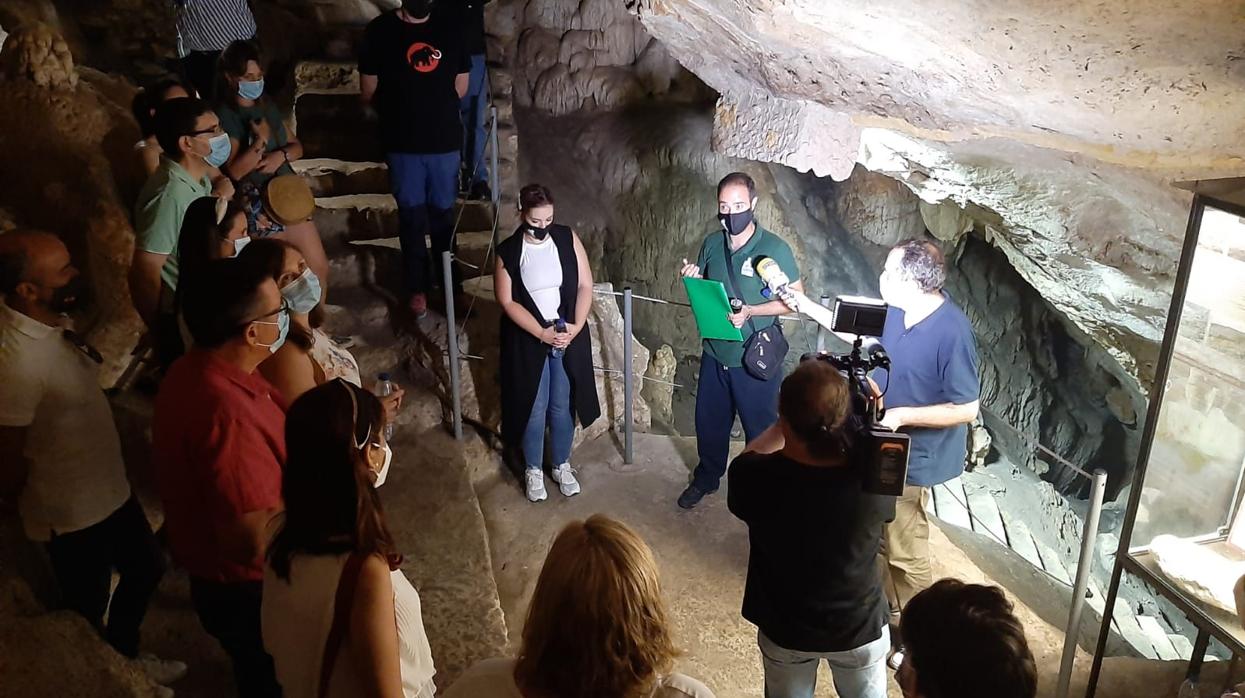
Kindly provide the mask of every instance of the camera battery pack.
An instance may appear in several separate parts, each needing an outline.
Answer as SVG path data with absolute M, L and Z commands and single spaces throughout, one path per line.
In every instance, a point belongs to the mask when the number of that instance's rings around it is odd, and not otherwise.
M 865 474 L 864 491 L 874 494 L 898 497 L 902 495 L 906 482 L 910 444 L 909 435 L 884 429 L 871 429 L 872 448 L 869 456 L 871 460 Z

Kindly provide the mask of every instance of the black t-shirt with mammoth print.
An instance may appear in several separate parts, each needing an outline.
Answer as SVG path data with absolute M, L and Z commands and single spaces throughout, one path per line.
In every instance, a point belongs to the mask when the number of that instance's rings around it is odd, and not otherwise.
M 462 128 L 459 113 L 460 99 L 455 88 L 455 76 L 470 72 L 471 60 L 464 47 L 462 28 L 453 21 L 453 15 L 440 16 L 436 13 L 426 22 L 416 24 L 404 21 L 394 11 L 382 14 L 367 25 L 358 63 L 360 74 L 377 76 L 377 88 L 373 101 L 379 117 L 381 143 L 386 152 L 426 154 L 439 154 L 459 151 L 462 140 Z

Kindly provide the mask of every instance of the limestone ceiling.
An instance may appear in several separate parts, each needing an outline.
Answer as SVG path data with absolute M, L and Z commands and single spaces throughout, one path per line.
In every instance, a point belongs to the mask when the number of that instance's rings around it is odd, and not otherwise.
M 1237 0 L 1042 0 L 890 0 L 866 2 L 851 0 L 644 0 L 640 19 L 687 67 L 725 95 L 756 88 L 777 97 L 814 102 L 851 117 L 856 125 L 883 127 L 937 140 L 995 136 L 1088 155 L 1116 164 L 1170 169 L 1184 175 L 1202 175 L 1245 165 L 1245 99 L 1245 6 Z
M 858 163 L 902 180 L 928 203 L 949 202 L 988 214 L 978 219 L 1020 272 L 1057 307 L 1118 359 L 1126 371 L 1145 382 L 1162 328 L 1189 197 L 1169 186 L 1170 180 L 1245 175 L 1245 3 L 1223 0 L 871 0 L 638 0 L 632 7 L 646 28 L 677 60 L 721 94 L 715 118 L 714 148 L 726 154 L 786 164 L 843 180 Z

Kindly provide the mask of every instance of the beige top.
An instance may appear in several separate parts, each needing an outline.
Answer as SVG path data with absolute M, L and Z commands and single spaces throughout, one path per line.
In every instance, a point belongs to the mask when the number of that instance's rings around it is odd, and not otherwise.
M 442 694 L 444 698 L 523 698 L 514 679 L 515 659 L 496 658 L 478 662 L 469 669 L 446 691 Z M 714 698 L 714 694 L 701 682 L 681 674 L 676 673 L 661 678 L 650 698 Z
M 62 328 L 49 326 L 16 311 L 0 300 L 0 426 L 27 428 L 24 455 L 31 466 L 19 499 L 19 511 L 28 538 L 45 542 L 54 533 L 70 533 L 98 524 L 120 508 L 131 495 L 118 434 L 108 402 L 98 382 L 98 365 L 66 338 Z
M 312 329 L 313 343 L 309 353 L 311 359 L 324 375 L 320 383 L 326 382 L 338 378 L 342 378 L 358 387 L 362 387 L 359 365 L 350 352 L 336 345 L 328 335 L 319 329 Z
M 265 567 L 261 612 L 264 647 L 273 658 L 277 677 L 286 698 L 317 698 L 324 649 L 333 621 L 337 586 L 348 555 L 298 555 L 292 559 L 290 581 L 279 578 L 269 565 Z M 394 592 L 395 618 L 398 631 L 400 669 L 405 698 L 431 698 L 434 691 L 432 680 L 435 673 L 429 642 L 423 626 L 421 605 L 418 593 L 399 569 L 390 573 Z M 332 672 L 328 694 L 330 698 L 346 698 L 358 695 L 358 673 L 350 659 L 349 648 L 343 643 Z

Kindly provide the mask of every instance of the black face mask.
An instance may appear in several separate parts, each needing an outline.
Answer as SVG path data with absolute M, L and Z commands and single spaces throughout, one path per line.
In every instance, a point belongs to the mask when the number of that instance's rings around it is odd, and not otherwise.
M 409 15 L 417 19 L 421 19 L 430 15 L 433 4 L 433 0 L 402 0 L 402 7 Z
M 538 241 L 543 241 L 547 236 L 549 232 L 548 227 L 539 227 L 525 222 L 521 227 L 525 230 L 525 232 L 531 235 Z
M 751 209 L 737 213 L 719 213 L 718 218 L 723 228 L 732 236 L 737 236 L 743 233 L 754 220 L 753 211 Z
M 74 277 L 63 286 L 53 289 L 51 298 L 48 302 L 48 308 L 52 311 L 58 313 L 68 313 L 83 307 L 89 299 L 89 289 L 85 284 L 81 275 Z

